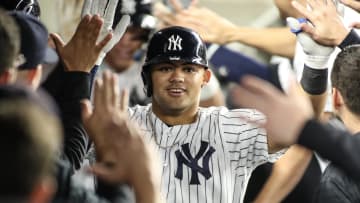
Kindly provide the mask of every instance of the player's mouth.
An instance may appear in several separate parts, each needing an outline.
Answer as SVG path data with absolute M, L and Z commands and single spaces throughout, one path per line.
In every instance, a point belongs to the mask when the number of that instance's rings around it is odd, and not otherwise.
M 170 96 L 177 97 L 182 96 L 184 93 L 185 95 L 186 89 L 184 88 L 167 88 L 167 91 Z

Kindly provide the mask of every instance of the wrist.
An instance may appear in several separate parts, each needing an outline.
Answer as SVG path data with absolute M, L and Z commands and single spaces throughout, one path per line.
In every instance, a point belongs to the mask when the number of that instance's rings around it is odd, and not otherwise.
M 318 56 L 305 54 L 305 64 L 309 67 L 315 69 L 320 69 L 318 70 L 325 69 L 328 67 L 327 65 L 329 58 L 329 56 Z
M 335 46 L 339 46 L 346 38 L 350 33 L 351 31 L 351 29 L 348 29 L 344 27 L 344 29 L 339 30 L 338 33 L 337 38 L 334 39 L 334 41 L 333 45 Z
M 240 35 L 242 32 L 241 28 L 239 28 L 235 26 L 229 26 L 224 29 L 220 38 L 219 41 L 223 42 L 218 44 L 226 44 L 234 42 L 239 41 L 239 38 L 241 38 L 241 35 Z

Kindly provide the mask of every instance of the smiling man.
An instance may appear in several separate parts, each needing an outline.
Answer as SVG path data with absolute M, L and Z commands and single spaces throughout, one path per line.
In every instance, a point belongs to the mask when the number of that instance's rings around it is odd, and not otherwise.
M 268 151 L 278 151 L 277 145 L 269 144 L 264 130 L 253 125 L 241 118 L 251 118 L 255 120 L 261 120 L 265 118 L 255 110 L 245 109 L 228 110 L 224 107 L 217 107 L 203 108 L 199 107 L 201 90 L 210 79 L 211 75 L 206 58 L 206 49 L 204 44 L 197 33 L 189 29 L 181 27 L 169 27 L 156 32 L 150 40 L 145 62 L 142 68 L 142 76 L 148 97 L 152 97 L 152 104 L 145 106 L 136 106 L 129 109 L 131 119 L 138 122 L 143 130 L 147 140 L 155 141 L 162 161 L 162 180 L 161 185 L 162 193 L 168 202 L 241 202 L 248 179 L 252 171 L 258 165 L 278 157 L 278 154 L 269 155 Z

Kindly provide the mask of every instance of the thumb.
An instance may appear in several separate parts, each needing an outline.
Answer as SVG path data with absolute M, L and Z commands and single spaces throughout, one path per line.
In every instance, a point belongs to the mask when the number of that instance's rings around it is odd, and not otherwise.
M 295 34 L 296 34 L 302 31 L 301 24 L 301 23 L 305 23 L 306 21 L 306 19 L 302 18 L 297 19 L 293 17 L 288 17 L 286 18 L 287 26 L 292 30 L 290 31 L 294 33 Z
M 119 176 L 119 174 L 113 170 L 116 170 L 112 167 L 116 167 L 114 166 L 109 166 L 103 163 L 95 163 L 90 169 L 91 172 L 98 177 L 108 183 L 117 183 L 119 182 L 117 176 Z
M 62 53 L 63 48 L 65 45 L 64 41 L 62 39 L 59 35 L 55 33 L 51 33 L 50 36 L 54 43 L 57 51 L 59 54 Z
M 90 101 L 87 99 L 84 100 L 82 100 L 81 103 L 82 114 L 80 115 L 82 115 L 82 119 L 85 125 L 93 113 L 92 107 Z

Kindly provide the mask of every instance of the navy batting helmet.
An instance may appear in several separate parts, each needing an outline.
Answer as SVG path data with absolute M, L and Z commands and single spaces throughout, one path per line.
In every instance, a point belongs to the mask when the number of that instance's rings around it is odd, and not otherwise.
M 146 90 L 147 96 L 151 96 L 152 94 L 151 67 L 156 64 L 172 61 L 181 61 L 199 65 L 205 67 L 203 68 L 208 68 L 208 62 L 206 56 L 206 47 L 204 43 L 198 34 L 194 31 L 187 28 L 182 27 L 178 26 L 173 26 L 175 27 L 170 27 L 160 30 L 153 35 L 149 42 L 146 58 L 142 70 L 142 77 Z

